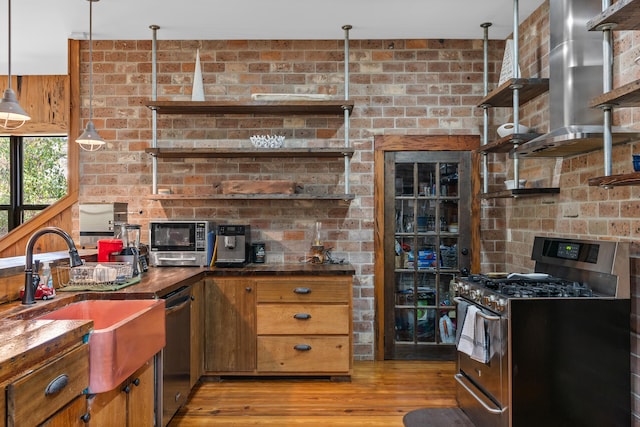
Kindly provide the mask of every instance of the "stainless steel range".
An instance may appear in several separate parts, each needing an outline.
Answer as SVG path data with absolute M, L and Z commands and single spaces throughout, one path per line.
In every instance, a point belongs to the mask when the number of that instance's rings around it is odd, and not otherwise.
M 630 280 L 628 244 L 617 242 L 535 237 L 531 258 L 535 261 L 535 273 L 504 275 L 472 275 L 460 279 L 452 286 L 458 303 L 458 350 L 457 397 L 459 405 L 476 426 L 525 426 L 628 426 L 631 422 L 630 367 Z

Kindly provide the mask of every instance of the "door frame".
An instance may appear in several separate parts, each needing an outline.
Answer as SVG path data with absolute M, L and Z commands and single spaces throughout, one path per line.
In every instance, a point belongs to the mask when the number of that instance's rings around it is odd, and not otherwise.
M 385 153 L 393 151 L 472 151 L 471 172 L 471 272 L 478 272 L 480 265 L 480 204 L 479 200 L 480 184 L 480 171 L 479 165 L 480 155 L 477 150 L 480 146 L 480 136 L 476 135 L 380 135 L 374 137 L 374 280 L 375 312 L 374 333 L 375 331 L 374 356 L 375 360 L 384 360 L 384 312 L 385 308 L 384 299 L 384 251 L 385 243 L 384 238 L 385 190 L 384 185 Z

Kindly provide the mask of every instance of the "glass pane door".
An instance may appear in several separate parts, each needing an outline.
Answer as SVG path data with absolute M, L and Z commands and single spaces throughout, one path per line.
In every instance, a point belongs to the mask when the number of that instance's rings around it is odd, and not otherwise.
M 421 358 L 430 352 L 426 347 L 447 346 L 453 349 L 456 328 L 455 309 L 449 291 L 450 283 L 461 268 L 461 252 L 468 254 L 466 250 L 468 239 L 462 238 L 466 228 L 461 226 L 461 222 L 468 224 L 470 198 L 469 185 L 461 186 L 460 176 L 468 178 L 469 173 L 460 169 L 467 166 L 460 160 L 464 152 L 402 152 L 389 154 L 394 157 L 393 162 L 388 162 L 387 180 L 394 190 L 386 192 L 385 209 L 393 207 L 393 220 L 385 225 L 385 241 L 393 243 L 393 247 L 385 248 L 385 321 L 392 324 L 385 327 L 385 350 L 387 358 Z M 394 274 L 387 274 L 387 266 L 392 270 Z

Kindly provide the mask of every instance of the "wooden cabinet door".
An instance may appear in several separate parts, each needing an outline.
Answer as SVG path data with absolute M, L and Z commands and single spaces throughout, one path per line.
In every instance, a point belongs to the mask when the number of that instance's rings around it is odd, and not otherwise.
M 97 427 L 106 426 L 126 426 L 127 420 L 127 396 L 122 390 L 120 386 L 113 390 L 88 396 L 88 408 L 90 416 L 89 425 Z
M 86 396 L 83 395 L 78 397 L 39 426 L 42 427 L 86 427 L 86 423 L 83 418 L 87 415 L 87 401 Z
M 193 388 L 203 373 L 204 369 L 204 341 L 205 337 L 204 330 L 204 280 L 202 280 L 192 286 L 192 294 L 191 313 L 190 328 L 191 340 L 190 387 Z
M 256 296 L 255 282 L 250 279 L 235 277 L 207 279 L 205 286 L 205 366 L 208 372 L 249 372 L 255 370 L 256 364 L 256 323 L 255 316 Z
M 142 426 L 153 426 L 155 421 L 155 407 L 154 403 L 155 393 L 155 386 L 154 379 L 155 375 L 153 357 L 139 370 L 131 377 L 129 387 L 127 407 L 127 419 L 129 427 Z

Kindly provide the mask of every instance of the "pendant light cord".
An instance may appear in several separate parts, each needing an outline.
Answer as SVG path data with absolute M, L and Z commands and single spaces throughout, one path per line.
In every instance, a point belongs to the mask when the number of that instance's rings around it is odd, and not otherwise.
M 8 64 L 8 89 L 12 89 L 12 81 L 11 66 L 11 34 L 11 0 L 8 0 L 8 27 L 7 25 L 8 31 L 8 59 L 9 57 Z
M 92 9 L 94 0 L 89 0 L 90 6 L 90 17 L 89 40 L 89 51 L 90 59 L 89 82 L 89 120 L 91 121 L 93 116 L 92 111 L 92 97 L 93 93 L 92 72 L 93 65 L 92 46 Z

